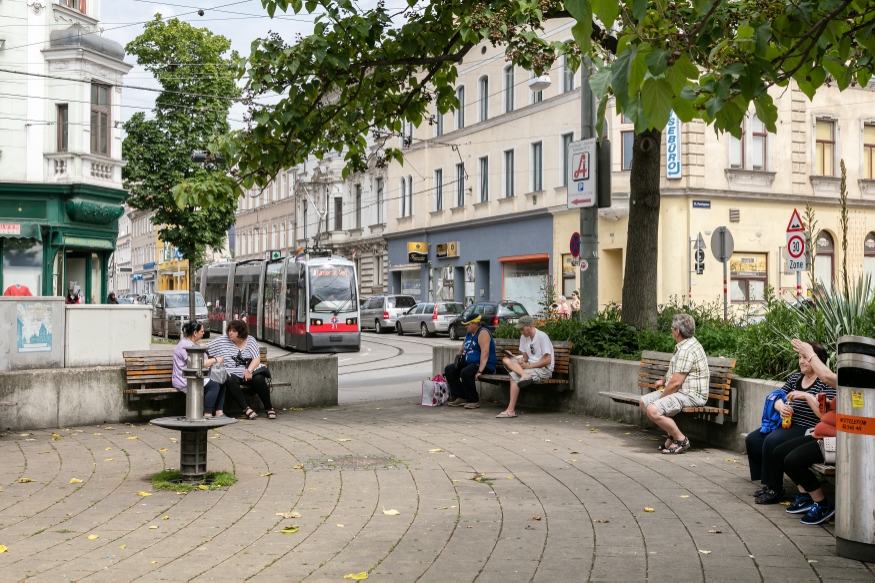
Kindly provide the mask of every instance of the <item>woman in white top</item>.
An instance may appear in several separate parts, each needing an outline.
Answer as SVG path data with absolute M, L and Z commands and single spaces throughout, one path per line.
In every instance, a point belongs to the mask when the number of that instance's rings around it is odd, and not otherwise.
M 248 388 L 255 392 L 263 403 L 268 419 L 276 419 L 276 413 L 272 405 L 270 397 L 270 390 L 263 374 L 252 374 L 254 370 L 260 365 L 260 352 L 258 343 L 255 338 L 249 335 L 248 325 L 242 320 L 234 320 L 228 323 L 226 335 L 221 336 L 210 342 L 207 346 L 208 355 L 215 358 L 222 357 L 228 374 L 226 385 L 227 394 L 238 404 L 247 418 L 251 420 L 256 418 L 257 414 L 249 407 L 239 384 L 246 383 Z

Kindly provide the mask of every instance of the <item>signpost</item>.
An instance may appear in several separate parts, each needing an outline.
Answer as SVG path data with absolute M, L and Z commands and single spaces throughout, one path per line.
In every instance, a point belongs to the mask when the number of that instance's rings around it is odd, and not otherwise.
M 581 240 L 579 232 L 574 232 L 571 237 L 570 242 L 570 252 L 572 256 L 576 258 L 580 255 L 580 246 Z
M 723 263 L 723 281 L 724 319 L 728 319 L 728 305 L 727 286 L 728 282 L 727 271 L 728 262 L 732 255 L 734 250 L 734 241 L 732 235 L 725 226 L 720 226 L 713 232 L 711 240 L 712 253 L 716 260 Z
M 597 165 L 596 161 L 597 139 L 592 138 L 570 143 L 568 147 L 567 162 L 568 173 L 567 178 L 567 208 L 576 209 L 591 207 L 596 204 L 597 194 Z
M 796 274 L 797 299 L 801 297 L 801 276 L 802 272 L 807 270 L 807 260 L 805 234 L 805 229 L 797 210 L 794 210 L 789 223 L 786 232 L 788 263 L 788 271 Z
M 693 283 L 692 274 L 702 275 L 704 271 L 704 250 L 707 248 L 703 239 L 701 232 L 699 232 L 697 239 L 690 239 L 690 241 L 693 245 L 693 251 L 690 256 L 690 260 L 688 296 L 688 306 L 692 301 L 692 285 Z

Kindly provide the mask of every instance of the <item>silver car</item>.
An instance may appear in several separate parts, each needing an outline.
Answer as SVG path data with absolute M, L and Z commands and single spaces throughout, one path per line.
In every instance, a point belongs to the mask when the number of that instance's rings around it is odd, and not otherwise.
M 152 301 L 152 333 L 162 337 L 166 328 L 168 336 L 181 337 L 182 324 L 189 319 L 189 291 L 159 291 L 154 294 Z M 207 307 L 200 292 L 195 292 L 195 314 L 197 319 L 205 328 L 204 338 L 209 338 L 209 324 Z
M 425 338 L 440 332 L 445 334 L 448 330 L 448 325 L 453 319 L 464 311 L 464 304 L 456 302 L 419 303 L 398 317 L 396 323 L 396 332 L 400 335 L 407 333 L 418 333 Z
M 405 295 L 383 295 L 369 298 L 366 304 L 359 309 L 361 318 L 360 325 L 361 329 L 374 329 L 378 334 L 384 331 L 395 329 L 396 318 L 410 308 L 416 305 L 416 301 L 413 296 Z

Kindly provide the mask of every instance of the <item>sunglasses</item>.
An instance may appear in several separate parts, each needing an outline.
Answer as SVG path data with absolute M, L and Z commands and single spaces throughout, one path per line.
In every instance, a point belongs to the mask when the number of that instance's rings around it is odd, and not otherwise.
M 534 347 L 531 343 L 529 347 L 531 355 L 534 355 L 535 352 Z

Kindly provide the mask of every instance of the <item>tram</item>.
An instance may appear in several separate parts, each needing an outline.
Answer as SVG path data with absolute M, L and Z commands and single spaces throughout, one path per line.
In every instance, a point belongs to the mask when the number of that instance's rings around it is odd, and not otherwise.
M 309 352 L 360 351 L 359 309 L 357 276 L 353 261 L 326 253 L 312 252 L 296 261 L 294 256 L 270 260 L 255 260 L 209 264 L 199 270 L 195 283 L 207 303 L 210 333 L 224 333 L 226 322 L 235 319 L 245 320 L 256 339 L 288 349 Z

